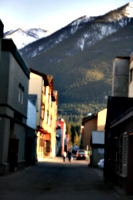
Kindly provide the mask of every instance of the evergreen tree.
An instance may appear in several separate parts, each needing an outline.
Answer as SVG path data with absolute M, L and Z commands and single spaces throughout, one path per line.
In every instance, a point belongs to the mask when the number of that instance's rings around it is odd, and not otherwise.
M 80 138 L 77 133 L 77 131 L 74 138 L 74 146 L 79 146 L 80 144 Z

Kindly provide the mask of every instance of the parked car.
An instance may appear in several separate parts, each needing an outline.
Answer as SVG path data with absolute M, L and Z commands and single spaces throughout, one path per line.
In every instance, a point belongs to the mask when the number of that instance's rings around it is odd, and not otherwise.
M 77 149 L 76 158 L 77 160 L 82 159 L 86 159 L 86 151 L 81 149 L 79 149 L 78 151 Z
M 98 167 L 103 169 L 104 167 L 104 159 L 100 159 L 98 163 Z

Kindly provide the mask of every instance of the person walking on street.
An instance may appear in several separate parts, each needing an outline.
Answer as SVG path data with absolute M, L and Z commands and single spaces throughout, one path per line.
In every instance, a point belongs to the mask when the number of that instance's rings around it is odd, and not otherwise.
M 66 157 L 66 152 L 64 150 L 63 156 L 63 160 L 65 163 Z
M 68 154 L 69 163 L 71 160 L 71 158 L 72 154 L 71 149 L 69 149 Z

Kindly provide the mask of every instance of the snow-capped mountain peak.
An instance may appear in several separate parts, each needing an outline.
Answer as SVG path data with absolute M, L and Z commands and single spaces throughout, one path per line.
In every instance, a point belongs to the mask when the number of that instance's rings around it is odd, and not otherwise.
M 133 2 L 130 2 L 127 7 L 126 6 L 125 12 L 128 18 L 129 17 L 133 17 Z
M 46 30 L 39 28 L 33 28 L 25 30 L 24 30 L 21 28 L 15 30 L 11 30 L 5 33 L 4 38 L 12 38 L 18 49 L 20 49 L 29 44 L 30 43 L 31 43 L 37 40 L 47 36 L 50 35 L 50 32 Z

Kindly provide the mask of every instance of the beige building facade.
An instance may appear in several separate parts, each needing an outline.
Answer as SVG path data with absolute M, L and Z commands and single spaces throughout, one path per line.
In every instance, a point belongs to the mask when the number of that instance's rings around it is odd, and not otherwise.
M 97 131 L 104 131 L 105 129 L 106 117 L 107 113 L 107 109 L 106 108 L 98 112 L 97 125 Z
M 40 159 L 44 157 L 55 157 L 56 151 L 56 128 L 57 108 L 57 101 L 58 95 L 57 91 L 53 91 L 53 77 L 42 73 L 32 69 L 30 69 L 30 73 L 29 90 L 29 94 L 36 94 L 37 96 L 37 105 L 36 120 L 36 124 L 37 144 L 37 158 Z

